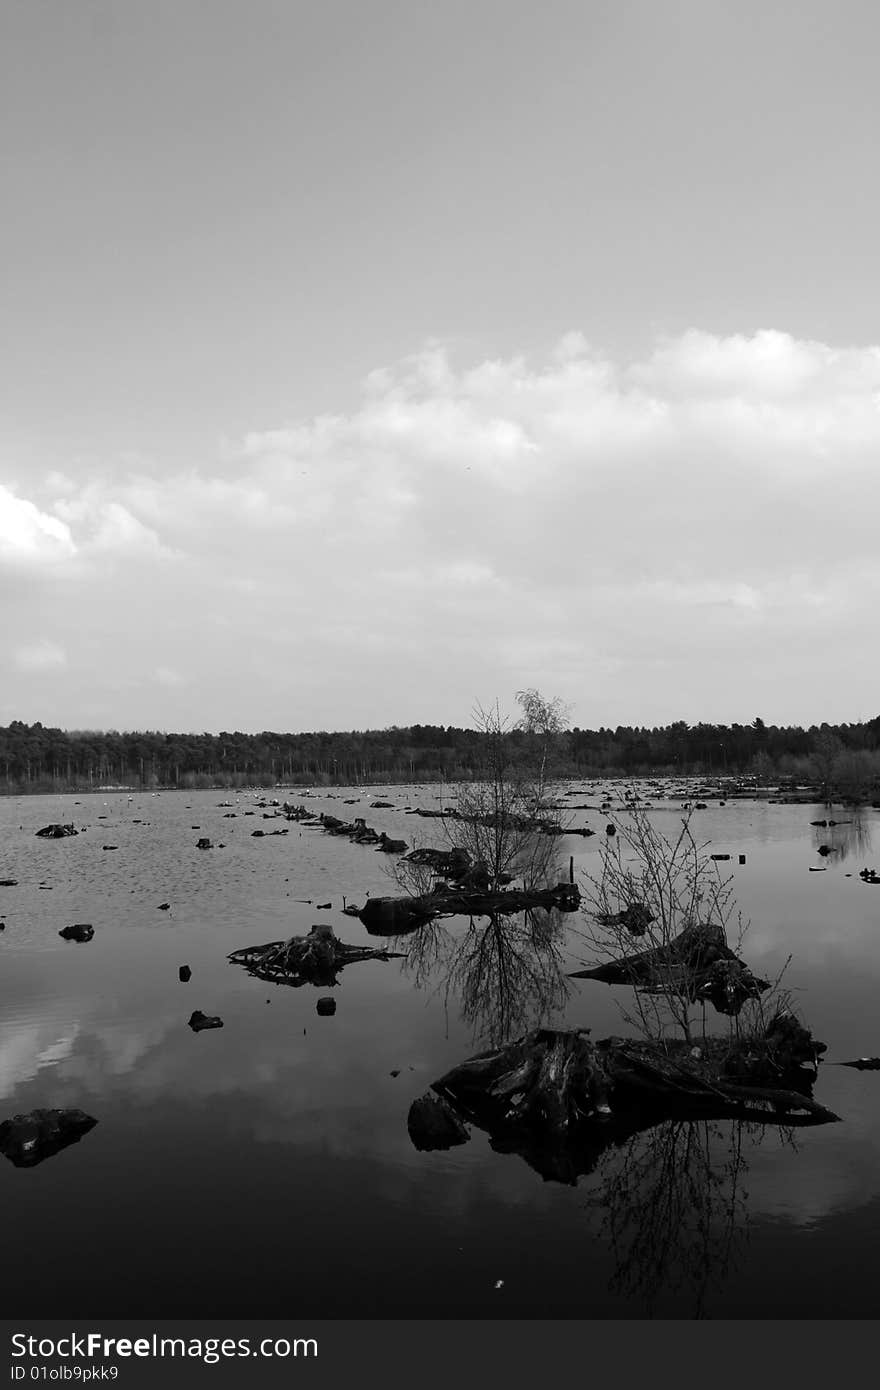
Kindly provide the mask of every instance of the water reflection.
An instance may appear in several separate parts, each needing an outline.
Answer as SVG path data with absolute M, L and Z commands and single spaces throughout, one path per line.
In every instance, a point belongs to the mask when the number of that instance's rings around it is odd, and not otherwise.
M 651 1317 L 661 1295 L 686 1295 L 694 1317 L 704 1317 L 708 1294 L 724 1285 L 747 1228 L 744 1139 L 750 1127 L 737 1120 L 724 1126 L 706 1121 L 669 1120 L 627 1140 L 620 1151 L 607 1155 L 601 1167 L 601 1182 L 589 1199 L 589 1207 L 599 1214 L 598 1232 L 613 1252 L 615 1268 L 608 1288 L 617 1295 L 638 1299 Z
M 417 985 L 424 988 L 433 984 L 448 1006 L 451 999 L 458 999 L 462 1018 L 476 1037 L 494 1045 L 541 1023 L 563 1007 L 569 995 L 562 918 L 558 912 L 534 909 L 511 916 L 492 914 L 487 918 L 469 919 L 467 928 L 458 935 L 437 919 L 394 941 L 405 948 L 405 970 L 410 971 Z
M 813 838 L 816 851 L 830 862 L 842 862 L 851 857 L 864 862 L 872 850 L 871 820 L 856 810 L 850 819 L 839 821 L 813 822 Z

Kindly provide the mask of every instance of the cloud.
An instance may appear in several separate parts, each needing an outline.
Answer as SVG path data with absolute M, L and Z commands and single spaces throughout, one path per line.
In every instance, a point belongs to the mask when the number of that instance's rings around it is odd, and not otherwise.
M 153 676 L 156 682 L 163 686 L 170 687 L 176 687 L 186 684 L 186 678 L 175 669 L 165 666 L 159 666 L 154 671 Z
M 35 643 L 19 647 L 14 654 L 14 665 L 20 671 L 30 673 L 38 673 L 55 670 L 63 667 L 68 663 L 64 649 L 49 640 L 42 640 Z
M 256 425 L 217 459 L 170 475 L 143 465 L 72 482 L 73 466 L 64 466 L 63 493 L 12 500 L 22 548 L 64 556 L 93 577 L 113 576 L 80 621 L 126 649 L 132 668 L 190 672 L 186 689 L 155 676 L 170 700 L 226 699 L 229 651 L 248 652 L 248 673 L 271 686 L 288 721 L 356 726 L 405 716 L 413 704 L 412 675 L 431 688 L 434 716 L 466 717 L 475 695 L 535 684 L 576 702 L 576 718 L 637 718 L 692 717 L 738 717 L 765 693 L 802 718 L 805 698 L 871 706 L 880 677 L 880 658 L 858 641 L 871 626 L 880 588 L 873 500 L 880 443 L 880 347 L 830 346 L 769 330 L 725 337 L 694 329 L 663 341 L 638 361 L 615 361 L 574 329 L 537 361 L 520 354 L 457 365 L 439 343 L 369 374 L 353 411 Z M 234 699 L 254 700 L 254 725 L 262 728 L 261 694 L 249 694 L 242 675 Z M 819 649 L 836 661 L 835 677 L 816 672 Z M 290 669 L 278 666 L 279 647 L 289 653 Z M 126 558 L 148 568 L 129 573 Z
M 35 567 L 56 564 L 73 556 L 76 552 L 70 528 L 55 516 L 42 511 L 29 500 L 18 497 L 12 489 L 0 483 L 0 562 L 17 566 Z

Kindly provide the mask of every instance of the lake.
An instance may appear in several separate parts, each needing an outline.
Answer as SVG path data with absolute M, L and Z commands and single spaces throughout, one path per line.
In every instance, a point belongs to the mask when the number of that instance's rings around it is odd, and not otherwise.
M 506 986 L 463 920 L 449 918 L 429 937 L 392 943 L 407 959 L 354 963 L 340 975 L 334 1016 L 316 1014 L 321 989 L 268 985 L 226 960 L 233 949 L 305 933 L 321 921 L 352 945 L 383 945 L 340 908 L 395 889 L 385 854 L 280 818 L 260 801 L 302 801 L 298 791 L 214 792 L 143 792 L 0 799 L 0 878 L 16 879 L 0 896 L 0 1121 L 37 1108 L 79 1108 L 99 1121 L 81 1140 L 32 1168 L 0 1160 L 4 1248 L 0 1292 L 6 1317 L 386 1317 L 743 1318 L 874 1317 L 880 1270 L 880 1075 L 835 1064 L 880 1052 L 880 889 L 858 879 L 877 842 L 877 810 L 859 812 L 857 825 L 817 831 L 812 819 L 853 819 L 850 811 L 743 799 L 695 812 L 694 834 L 727 854 L 738 906 L 751 924 L 742 951 L 753 970 L 773 979 L 792 955 L 784 980 L 812 1033 L 829 1046 L 813 1092 L 843 1123 L 794 1131 L 737 1124 L 665 1124 L 606 1154 L 574 1184 L 547 1180 L 518 1154 L 496 1152 L 478 1128 L 460 1148 L 417 1151 L 406 1128 L 409 1107 L 437 1078 L 502 1032 L 536 1021 L 619 1034 L 626 991 L 566 976 L 548 960 Z M 418 844 L 444 845 L 442 823 L 405 812 L 441 805 L 438 786 L 316 792 L 305 804 Z M 564 868 L 596 871 L 607 813 L 573 810 L 571 819 L 600 833 L 559 842 Z M 589 962 L 575 916 L 566 920 L 565 967 Z M 194 1009 L 223 1018 L 224 1028 L 194 1034 L 186 1024 Z M 34 833 L 49 822 L 75 823 L 77 836 L 45 841 Z M 62 927 L 92 923 L 94 940 L 82 945 L 59 938 Z M 672 833 L 682 813 L 672 799 L 651 812 Z M 569 801 L 599 807 L 601 783 L 578 787 Z

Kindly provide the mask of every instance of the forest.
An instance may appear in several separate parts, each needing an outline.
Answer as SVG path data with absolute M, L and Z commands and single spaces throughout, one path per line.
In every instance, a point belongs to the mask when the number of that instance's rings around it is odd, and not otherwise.
M 323 786 L 405 782 L 465 781 L 481 777 L 486 745 L 481 729 L 419 724 L 375 730 L 340 732 L 183 733 L 64 730 L 16 721 L 0 729 L 0 791 L 13 794 L 121 787 L 159 789 L 291 784 Z M 553 738 L 548 774 L 558 778 L 668 776 L 747 777 L 762 785 L 808 783 L 857 795 L 876 796 L 880 787 L 880 714 L 867 722 L 809 727 L 767 725 L 760 717 L 745 725 L 674 722 L 664 727 L 566 728 Z M 542 736 L 514 726 L 505 733 L 511 765 L 533 761 Z

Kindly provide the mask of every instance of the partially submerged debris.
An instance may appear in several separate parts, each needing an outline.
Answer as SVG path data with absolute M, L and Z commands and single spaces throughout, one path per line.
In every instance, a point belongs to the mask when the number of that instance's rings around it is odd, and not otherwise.
M 36 836 L 44 838 L 63 838 L 77 835 L 79 833 L 75 828 L 73 824 L 65 824 L 53 823 L 37 831 Z
M 456 1113 L 443 1097 L 426 1094 L 412 1103 L 408 1117 L 408 1131 L 414 1147 L 420 1151 L 445 1150 L 468 1142 L 471 1135 Z
M 822 1049 L 801 1026 L 778 1025 L 775 1040 L 770 1035 L 775 1022 L 763 1037 L 749 1040 L 757 1055 L 750 1066 L 744 1063 L 749 1050 L 726 1039 L 709 1040 L 699 1049 L 682 1042 L 608 1038 L 593 1044 L 585 1030 L 536 1029 L 515 1041 L 470 1058 L 433 1083 L 432 1090 L 443 1104 L 445 1124 L 457 1122 L 461 1135 L 467 1120 L 490 1133 L 493 1148 L 521 1153 L 548 1176 L 571 1178 L 573 1150 L 581 1149 L 593 1158 L 619 1138 L 671 1118 L 742 1118 L 759 1123 L 818 1124 L 839 1120 L 838 1116 L 812 1099 L 809 1080 L 782 1064 L 785 1045 L 795 1038 L 802 1049 L 807 1038 L 814 1054 Z M 417 1131 L 416 1147 L 437 1147 Z M 408 1127 L 413 1136 L 412 1110 Z
M 540 890 L 510 889 L 475 891 L 441 888 L 427 894 L 401 898 L 370 898 L 359 912 L 360 919 L 368 932 L 374 935 L 399 935 L 416 929 L 432 918 L 456 915 L 472 916 L 507 915 L 533 908 L 556 909 L 565 912 L 576 911 L 580 905 L 580 892 L 575 884 L 561 883 L 554 887 Z
M 61 929 L 58 933 L 63 939 L 83 943 L 90 941 L 94 936 L 94 928 L 91 924 L 77 923 Z
M 310 984 L 329 986 L 337 983 L 337 975 L 346 965 L 363 960 L 400 958 L 401 954 L 380 949 L 351 946 L 339 940 L 328 925 L 314 925 L 308 935 L 240 949 L 229 954 L 228 961 L 241 965 L 258 978 L 295 987 Z
M 79 1109 L 38 1109 L 26 1114 L 18 1114 L 0 1124 L 0 1152 L 16 1167 L 33 1167 L 79 1140 L 99 1122 Z
M 644 935 L 648 926 L 656 920 L 655 916 L 646 905 L 639 903 L 632 903 L 625 909 L 614 914 L 597 914 L 597 921 L 604 926 L 622 926 L 634 936 Z
M 590 968 L 570 973 L 572 978 L 592 979 L 611 984 L 630 985 L 644 992 L 657 992 L 674 987 L 693 1002 L 704 999 L 711 1001 L 720 1012 L 738 1014 L 745 999 L 757 997 L 770 987 L 769 983 L 754 975 L 729 947 L 722 926 L 711 923 L 699 923 L 686 928 L 668 944 Z
M 836 1065 L 844 1066 L 860 1070 L 880 1070 L 880 1058 L 876 1057 L 862 1058 L 850 1061 L 841 1062 Z
M 195 1032 L 202 1031 L 208 1029 L 222 1028 L 224 1025 L 222 1019 L 218 1016 L 207 1016 L 201 1010 L 197 1010 L 192 1013 L 187 1025 Z

